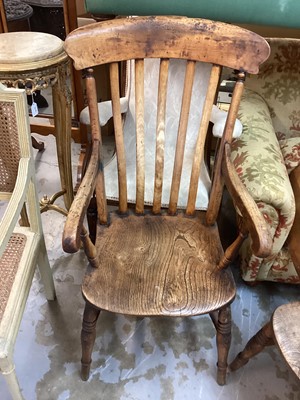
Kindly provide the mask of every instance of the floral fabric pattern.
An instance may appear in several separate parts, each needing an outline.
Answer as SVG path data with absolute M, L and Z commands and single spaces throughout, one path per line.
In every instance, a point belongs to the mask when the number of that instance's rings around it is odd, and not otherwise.
M 286 167 L 289 174 L 295 168 L 300 164 L 300 141 L 299 137 L 294 137 L 296 138 L 291 138 L 284 140 L 280 140 L 279 142 L 283 156 Z
M 246 89 L 243 96 L 238 117 L 243 125 L 243 135 L 234 141 L 233 145 L 232 160 L 241 179 L 252 196 L 255 200 L 271 230 L 273 241 L 273 248 L 270 256 L 264 259 L 256 257 L 252 251 L 250 238 L 245 241 L 240 251 L 242 276 L 245 281 L 265 280 L 278 282 L 295 283 L 300 283 L 300 279 L 297 274 L 285 243 L 294 221 L 295 209 L 295 201 L 288 175 L 294 168 L 300 164 L 300 39 L 269 39 L 271 50 L 271 56 L 261 68 L 260 73 L 256 76 L 250 76 L 246 82 Z
M 272 38 L 268 40 L 271 48 L 271 54 L 268 60 L 262 65 L 258 75 L 250 75 L 246 83 L 246 87 L 258 93 L 263 97 L 271 111 L 272 120 L 276 134 L 280 139 L 293 137 L 291 135 L 300 136 L 300 85 L 299 81 L 300 73 L 300 39 L 282 39 Z

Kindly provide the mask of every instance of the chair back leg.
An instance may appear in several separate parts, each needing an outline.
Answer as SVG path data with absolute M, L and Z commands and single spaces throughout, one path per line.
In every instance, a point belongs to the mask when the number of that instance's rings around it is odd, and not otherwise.
M 45 293 L 47 300 L 55 300 L 56 296 L 52 272 L 50 266 L 44 239 L 44 236 L 41 237 L 37 262 L 41 276 L 43 284 L 45 289 Z

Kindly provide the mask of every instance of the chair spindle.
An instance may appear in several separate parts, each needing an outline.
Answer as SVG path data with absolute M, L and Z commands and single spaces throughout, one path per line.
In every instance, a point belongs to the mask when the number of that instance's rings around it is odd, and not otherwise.
M 216 92 L 218 85 L 221 71 L 221 67 L 213 64 L 212 68 L 205 101 L 203 108 L 201 121 L 199 129 L 193 162 L 192 170 L 191 175 L 189 193 L 186 214 L 191 215 L 195 212 L 197 192 L 201 166 L 204 153 L 204 147 L 212 109 L 214 103 Z
M 232 139 L 232 134 L 239 107 L 244 86 L 245 73 L 241 72 L 238 75 L 238 80 L 235 85 L 231 102 L 227 117 L 223 135 L 221 140 L 216 159 L 211 190 L 210 199 L 207 210 L 206 217 L 206 221 L 208 225 L 213 225 L 217 218 L 221 202 L 223 189 L 223 180 L 221 171 L 222 167 L 222 157 L 217 156 L 224 153 L 224 148 L 226 143 L 231 143 Z
M 144 110 L 144 59 L 136 59 L 135 62 L 135 101 L 136 123 L 136 213 L 140 214 L 144 213 L 144 204 L 145 182 L 145 153 Z
M 117 158 L 118 175 L 119 195 L 119 210 L 122 214 L 127 212 L 127 192 L 126 169 L 126 159 L 125 154 L 123 132 L 121 112 L 120 102 L 119 81 L 119 67 L 117 62 L 110 63 L 110 81 L 112 102 L 113 116 L 115 135 L 115 139 Z
M 158 92 L 157 118 L 156 131 L 156 148 L 155 171 L 154 193 L 153 202 L 153 214 L 159 214 L 161 210 L 162 194 L 163 181 L 164 163 L 164 155 L 165 133 L 166 104 L 167 98 L 168 71 L 169 69 L 169 59 L 161 59 L 160 64 Z
M 172 181 L 170 198 L 168 214 L 174 215 L 177 210 L 177 206 L 180 184 L 183 162 L 185 144 L 187 129 L 190 107 L 192 93 L 193 83 L 195 72 L 195 68 L 196 62 L 188 60 L 187 62 L 185 78 L 179 123 L 177 140 Z

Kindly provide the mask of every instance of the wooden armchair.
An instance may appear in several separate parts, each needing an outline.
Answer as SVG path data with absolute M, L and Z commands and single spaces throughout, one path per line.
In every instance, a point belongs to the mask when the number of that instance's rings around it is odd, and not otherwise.
M 87 90 L 92 134 L 92 153 L 86 172 L 68 215 L 63 236 L 63 249 L 71 254 L 79 250 L 82 241 L 89 263 L 81 290 L 86 301 L 82 330 L 82 380 L 88 379 L 98 317 L 101 310 L 139 316 L 159 316 L 182 317 L 209 313 L 217 330 L 218 364 L 217 382 L 222 385 L 226 382 L 227 356 L 230 344 L 231 330 L 230 304 L 235 296 L 235 284 L 228 265 L 249 231 L 252 236 L 254 252 L 262 256 L 269 253 L 271 245 L 270 237 L 264 220 L 255 203 L 243 187 L 230 160 L 230 144 L 246 72 L 257 73 L 259 65 L 269 56 L 269 48 L 264 39 L 248 31 L 232 26 L 205 20 L 180 17 L 143 17 L 108 21 L 80 28 L 69 35 L 65 43 L 66 51 L 74 61 L 75 68 L 84 70 Z M 219 81 L 222 64 L 238 71 L 238 79 L 214 167 L 214 174 L 207 211 L 196 210 L 196 200 L 206 135 Z M 92 66 L 109 63 L 118 175 L 118 211 L 111 211 L 107 205 L 96 89 Z M 126 158 L 121 115 L 118 62 L 134 59 L 135 91 L 136 198 L 134 207 L 129 207 L 126 167 L 133 160 Z M 193 143 L 188 195 L 183 211 L 177 207 L 184 162 L 187 151 L 185 144 L 189 132 L 190 104 L 193 100 L 192 92 L 204 89 L 201 85 L 192 86 L 197 62 L 211 64 L 210 76 L 202 113 Z M 240 232 L 234 243 L 223 253 L 216 222 L 222 195 L 224 181 L 241 214 Z M 170 130 L 166 122 L 168 109 L 167 92 L 172 85 L 168 72 L 172 59 L 182 59 L 186 66 L 179 121 L 176 129 Z M 144 88 L 144 67 L 148 58 L 160 58 L 157 94 L 157 99 L 156 131 L 148 131 L 144 119 L 145 96 L 147 92 Z M 153 207 L 145 207 L 146 141 L 148 135 L 155 135 L 156 153 L 154 162 Z M 95 247 L 91 242 L 83 223 L 88 205 L 95 189 L 98 213 L 97 235 Z M 162 193 L 165 182 L 164 164 L 172 149 L 174 158 L 168 208 L 162 209 Z
M 23 399 L 18 384 L 13 361 L 13 351 L 14 345 L 37 263 L 40 269 L 41 277 L 44 283 L 47 300 L 53 300 L 55 296 L 54 284 L 48 259 L 42 230 L 40 212 L 35 183 L 34 161 L 32 155 L 26 95 L 24 90 L 16 89 L 7 89 L 0 84 L 0 199 L 8 202 L 6 209 L 0 223 L 0 370 L 7 382 L 10 391 L 14 400 Z M 18 226 L 19 215 L 22 214 L 22 226 Z

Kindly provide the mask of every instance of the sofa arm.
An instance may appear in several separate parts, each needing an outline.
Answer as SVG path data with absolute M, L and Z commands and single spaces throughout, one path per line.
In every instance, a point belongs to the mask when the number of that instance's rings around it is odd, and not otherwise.
M 242 136 L 234 141 L 232 145 L 232 156 L 231 158 L 242 181 L 260 208 L 266 219 L 273 228 L 274 232 L 272 254 L 275 254 L 282 248 L 291 228 L 295 214 L 295 202 L 293 193 L 278 141 L 273 127 L 269 109 L 266 103 L 262 97 L 256 93 L 246 89 L 241 102 L 238 117 L 243 125 L 243 131 Z

